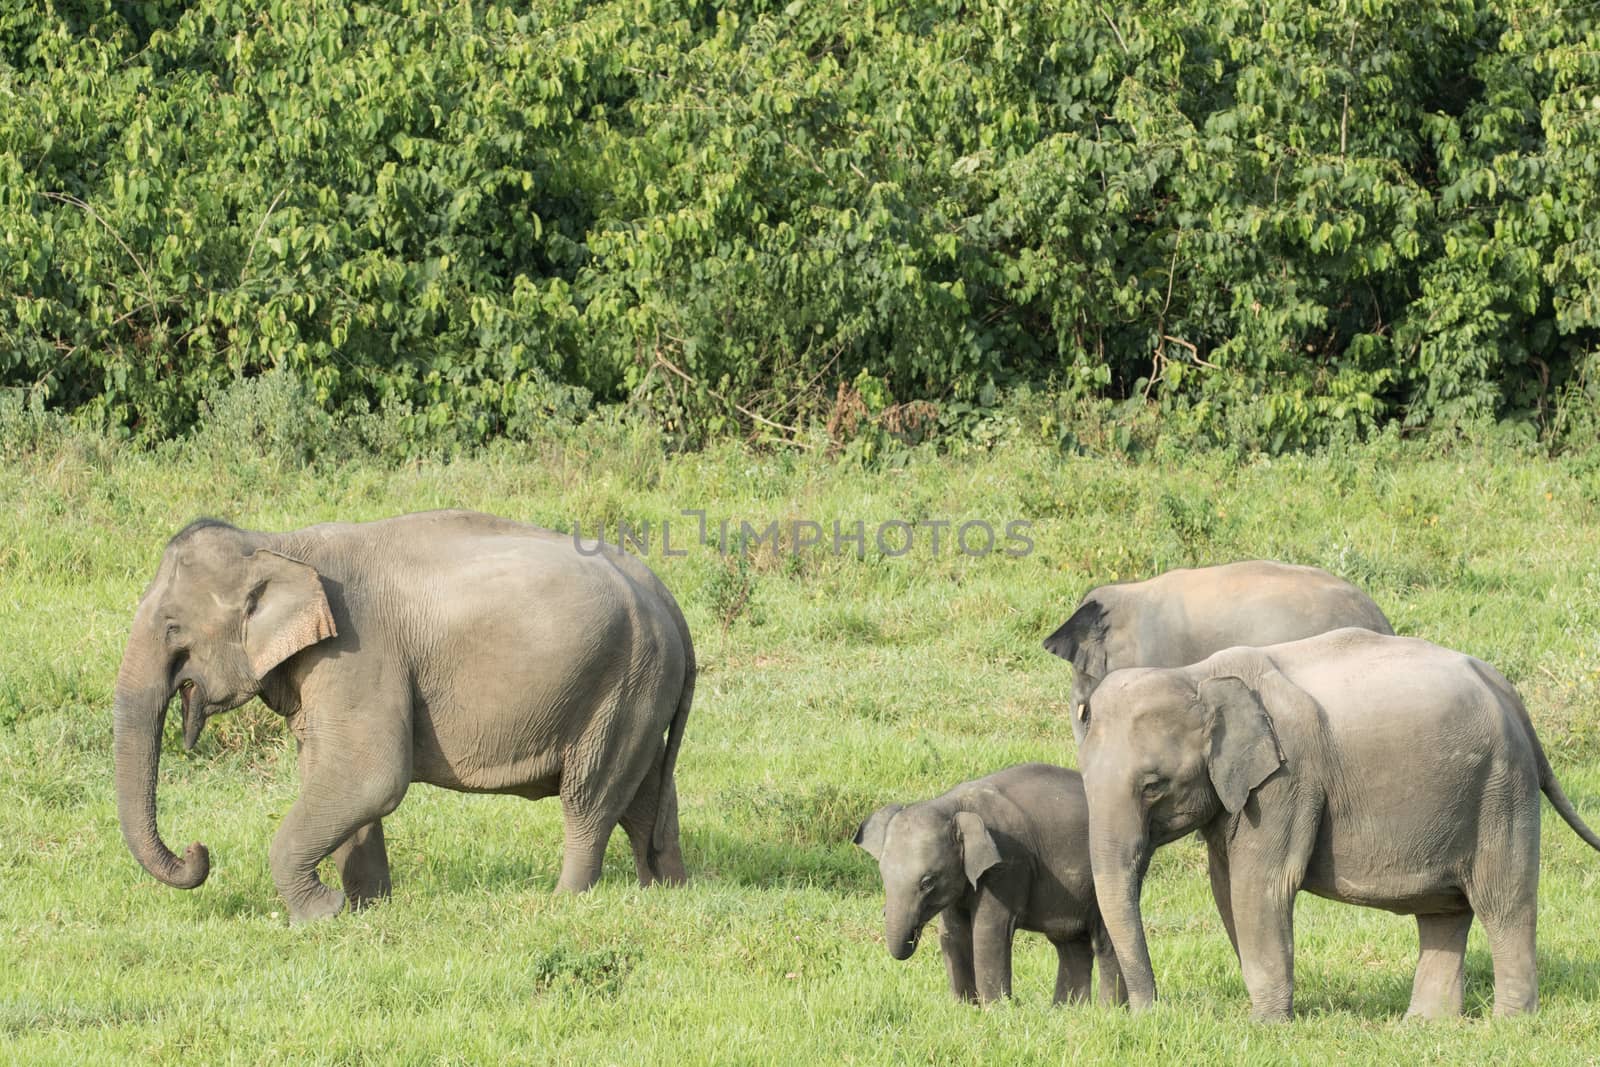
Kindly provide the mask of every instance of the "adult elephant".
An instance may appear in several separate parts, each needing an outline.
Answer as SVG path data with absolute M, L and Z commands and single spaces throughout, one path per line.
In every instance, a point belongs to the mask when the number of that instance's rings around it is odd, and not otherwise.
M 619 821 L 630 838 L 640 882 L 682 882 L 674 770 L 693 691 L 696 667 L 687 625 L 672 596 L 644 564 L 624 553 L 485 514 L 441 510 L 361 524 L 327 524 L 283 534 L 249 532 L 215 520 L 198 520 L 172 538 L 136 613 L 116 684 L 114 736 L 116 790 L 121 828 L 132 853 L 153 876 L 174 887 L 194 888 L 209 874 L 208 852 L 196 842 L 180 860 L 162 842 L 156 827 L 156 779 L 165 713 L 174 693 L 181 697 L 184 744 L 191 749 L 207 719 L 259 696 L 288 722 L 298 742 L 300 791 L 270 845 L 270 871 L 294 921 L 325 917 L 388 893 L 391 882 L 380 820 L 396 808 L 413 780 L 463 791 L 561 797 L 565 841 L 559 889 L 582 892 L 598 878 L 608 837 Z M 344 892 L 323 885 L 315 868 L 332 853 Z
M 1565 821 L 1596 850 L 1600 840 L 1578 817 L 1552 772 L 1521 699 L 1503 675 L 1480 660 L 1419 640 L 1346 629 L 1261 649 L 1230 649 L 1186 668 L 1114 671 L 1093 694 L 1081 751 L 1096 897 L 1135 1009 L 1155 1000 L 1155 984 L 1139 909 L 1143 879 L 1154 848 L 1197 830 L 1206 841 L 1214 898 L 1236 948 L 1255 1017 L 1281 1021 L 1293 1012 L 1293 900 L 1301 889 L 1327 898 L 1417 916 L 1421 945 L 1409 1013 L 1429 1017 L 1461 1012 L 1467 933 L 1475 915 L 1484 925 L 1494 963 L 1496 1015 L 1531 1011 L 1537 1004 L 1535 949 L 1541 789 Z
M 1044 641 L 1044 648 L 1074 665 L 1070 701 L 1074 739 L 1081 744 L 1084 736 L 1083 712 L 1091 693 L 1111 671 L 1128 667 L 1177 667 L 1191 664 L 1226 648 L 1275 644 L 1354 625 L 1384 635 L 1394 634 L 1389 621 L 1370 597 L 1356 586 L 1321 569 L 1269 561 L 1246 561 L 1194 569 L 1175 569 L 1144 581 L 1100 586 L 1087 592 L 1072 616 Z

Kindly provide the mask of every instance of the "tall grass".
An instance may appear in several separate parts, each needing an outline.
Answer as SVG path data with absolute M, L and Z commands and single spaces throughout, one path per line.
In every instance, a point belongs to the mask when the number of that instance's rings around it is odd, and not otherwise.
M 848 842 L 857 821 L 884 801 L 922 797 L 1017 760 L 1074 761 L 1066 713 L 1068 669 L 1038 646 L 1090 585 L 1186 564 L 1264 556 L 1326 566 L 1366 586 L 1398 627 L 1494 661 L 1520 686 L 1568 793 L 1600 825 L 1600 452 L 1535 462 L 1502 445 L 1415 446 L 1392 440 L 1270 461 L 1226 454 L 1066 455 L 1030 437 L 1021 418 L 985 450 L 881 452 L 874 461 L 724 447 L 678 455 L 614 414 L 548 438 L 449 461 L 392 463 L 341 451 L 335 431 L 308 453 L 281 423 L 244 438 L 224 424 L 157 451 L 137 451 L 55 424 L 8 435 L 0 487 L 0 984 L 0 1059 L 21 1062 L 783 1063 L 1175 1061 L 1592 1062 L 1600 1052 L 1600 859 L 1547 814 L 1541 900 L 1542 1010 L 1532 1019 L 1486 1022 L 1493 981 L 1481 931 L 1471 937 L 1467 1020 L 1428 1026 L 1402 1022 L 1417 943 L 1412 920 L 1301 897 L 1297 930 L 1298 1021 L 1285 1028 L 1252 1027 L 1240 975 L 1208 896 L 1201 849 L 1186 841 L 1160 851 L 1144 899 L 1162 1002 L 1151 1015 L 1048 1006 L 1055 957 L 1041 939 L 1019 936 L 1015 1002 L 984 1011 L 951 1002 L 932 941 L 904 965 L 885 954 L 875 867 Z M 198 514 L 274 529 L 445 506 L 476 507 L 561 529 L 681 518 L 685 507 L 732 520 L 866 524 L 866 555 L 762 546 L 742 565 L 708 546 L 650 560 L 686 609 L 703 670 L 679 771 L 689 888 L 639 891 L 619 834 L 598 889 L 580 898 L 554 897 L 560 841 L 558 806 L 416 788 L 386 824 L 396 888 L 391 902 L 324 924 L 290 930 L 267 871 L 267 841 L 295 793 L 292 749 L 277 718 L 257 703 L 213 722 L 192 754 L 168 738 L 160 791 L 162 831 L 171 842 L 206 841 L 215 861 L 210 881 L 188 894 L 157 885 L 128 855 L 117 828 L 110 778 L 110 691 L 130 615 L 169 534 Z M 891 520 L 1030 520 L 1031 555 L 876 552 L 870 531 Z

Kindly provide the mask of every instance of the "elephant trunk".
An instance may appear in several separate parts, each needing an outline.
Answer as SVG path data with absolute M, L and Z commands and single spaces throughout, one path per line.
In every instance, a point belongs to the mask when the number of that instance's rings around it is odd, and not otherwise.
M 921 930 L 921 924 L 917 922 L 916 905 L 901 907 L 891 905 L 885 911 L 885 929 L 886 945 L 891 956 L 897 960 L 906 960 L 913 954 L 917 946 Z
M 201 885 L 210 871 L 208 850 L 198 842 L 190 845 L 181 859 L 169 850 L 159 836 L 156 823 L 156 785 L 162 731 L 171 694 L 162 658 L 136 624 L 117 679 L 114 712 L 114 735 L 115 783 L 120 827 L 132 854 L 149 873 L 170 886 L 187 889 Z
M 1110 938 L 1121 970 L 1130 1009 L 1136 1011 L 1148 1009 L 1156 1000 L 1156 988 L 1142 921 L 1140 895 L 1151 852 L 1142 820 L 1126 820 L 1128 826 L 1106 817 L 1097 817 L 1095 806 L 1090 804 L 1090 851 L 1097 902 L 1103 923 Z

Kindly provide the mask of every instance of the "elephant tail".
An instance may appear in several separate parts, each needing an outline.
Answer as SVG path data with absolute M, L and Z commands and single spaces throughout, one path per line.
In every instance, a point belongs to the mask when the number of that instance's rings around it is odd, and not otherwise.
M 670 832 L 676 825 L 677 804 L 675 784 L 675 767 L 694 693 L 697 667 L 693 648 L 686 625 L 680 614 L 679 621 L 686 656 L 684 679 L 679 701 L 669 726 L 662 760 L 656 817 L 649 846 L 649 860 L 653 867 L 656 855 L 668 846 Z
M 1600 837 L 1581 818 L 1560 785 L 1536 736 L 1532 734 L 1531 725 L 1529 735 L 1532 741 L 1538 767 L 1540 787 L 1556 810 L 1577 835 L 1593 848 L 1600 852 Z
M 1600 852 L 1600 837 L 1581 818 L 1557 779 L 1531 721 L 1525 705 L 1509 682 L 1496 669 L 1475 660 L 1475 666 L 1480 676 L 1509 700 L 1523 727 L 1534 754 L 1540 789 L 1563 819 L 1582 840 Z

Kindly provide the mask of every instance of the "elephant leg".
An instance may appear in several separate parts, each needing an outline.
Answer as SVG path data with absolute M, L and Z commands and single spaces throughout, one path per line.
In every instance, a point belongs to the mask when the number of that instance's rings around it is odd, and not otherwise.
M 1290 1020 L 1293 1012 L 1293 909 L 1295 890 L 1280 885 L 1273 887 L 1270 879 L 1240 879 L 1236 871 L 1230 888 L 1243 979 L 1251 1000 L 1253 1020 L 1274 1022 Z
M 324 781 L 304 784 L 300 796 L 291 807 L 273 839 L 269 853 L 269 863 L 275 885 L 286 902 L 291 921 L 297 923 L 334 916 L 345 906 L 346 894 L 328 887 L 317 877 L 316 866 L 360 830 L 392 811 L 404 794 L 406 783 L 402 779 L 399 783 L 343 782 L 333 786 Z
M 1487 810 L 1480 820 L 1479 866 L 1470 874 L 1463 888 L 1469 904 L 1483 926 L 1492 956 L 1495 983 L 1494 1012 L 1495 1017 L 1533 1012 L 1537 1007 L 1538 991 L 1536 952 L 1537 894 L 1539 875 L 1539 800 L 1536 783 L 1529 782 L 1520 803 L 1502 811 Z
M 333 858 L 339 871 L 342 889 L 351 908 L 358 909 L 389 896 L 392 886 L 381 820 L 366 823 L 334 851 Z
M 1408 1015 L 1431 1019 L 1459 1015 L 1463 1005 L 1464 967 L 1468 934 L 1474 916 L 1470 910 L 1461 913 L 1438 915 L 1418 915 L 1419 954 Z
M 660 793 L 660 768 L 658 762 L 644 778 L 627 810 L 622 815 L 621 824 L 630 841 L 640 886 L 648 886 L 658 881 L 676 885 L 687 881 L 679 840 L 675 786 L 669 784 L 665 798 Z M 668 806 L 665 847 L 654 849 L 653 838 L 656 820 L 663 798 Z
M 1239 957 L 1239 945 L 1233 913 L 1228 861 L 1225 849 L 1208 841 L 1208 872 L 1213 898 L 1236 957 Z
M 589 727 L 572 748 L 563 764 L 559 792 L 563 810 L 564 846 L 562 870 L 557 886 L 557 892 L 584 892 L 600 878 L 606 846 L 613 831 L 633 808 L 633 844 L 637 866 L 640 856 L 646 860 L 641 882 L 658 876 L 651 861 L 647 822 L 653 827 L 657 788 L 644 789 L 644 783 L 658 784 L 662 741 L 639 736 L 628 726 L 644 709 L 625 706 L 626 693 L 614 692 L 593 710 Z M 654 719 L 663 723 L 671 717 L 669 712 Z
M 650 859 L 653 872 L 657 880 L 674 885 L 681 885 L 687 882 L 687 875 L 682 856 L 678 815 L 678 802 L 675 781 L 668 781 L 661 799 L 668 807 L 665 823 L 665 843 L 659 851 L 652 852 Z M 652 790 L 651 799 L 655 801 L 657 794 Z
M 585 892 L 599 879 L 608 842 L 628 806 L 634 802 L 632 791 L 622 794 L 620 800 L 608 794 L 615 792 L 615 783 L 606 781 L 605 773 L 592 766 L 585 777 L 564 776 L 560 795 L 563 811 L 564 838 L 562 870 L 556 888 L 558 892 Z M 636 858 L 642 847 L 648 849 L 647 838 L 635 842 Z
M 1054 942 L 1058 955 L 1058 971 L 1053 1000 L 1055 1004 L 1088 1002 L 1091 990 L 1094 953 L 1087 937 Z
M 1015 918 L 1008 908 L 991 893 L 980 889 L 973 917 L 973 957 L 978 996 L 981 1003 L 987 1003 L 1010 996 L 1012 991 L 1012 944 L 1015 928 Z
M 1224 863 L 1212 865 L 1226 876 L 1233 930 L 1244 982 L 1252 1002 L 1251 1017 L 1258 1021 L 1287 1022 L 1293 1015 L 1294 960 L 1294 905 L 1309 865 L 1324 813 L 1320 797 L 1308 796 L 1291 800 L 1283 794 L 1290 788 L 1286 779 L 1279 779 L 1252 795 L 1241 815 L 1227 831 L 1233 838 L 1225 846 Z
M 273 881 L 285 900 L 291 921 L 297 923 L 334 916 L 345 906 L 346 894 L 323 884 L 316 873 L 318 864 L 371 824 L 375 825 L 399 805 L 409 785 L 411 765 L 408 736 L 398 731 L 378 737 L 364 731 L 354 739 L 341 737 L 339 731 L 331 727 L 315 746 L 302 744 L 299 761 L 301 790 L 273 838 L 268 855 Z M 365 838 L 351 847 L 363 860 L 363 877 L 374 868 L 372 838 Z M 382 855 L 381 830 L 375 846 Z M 362 759 L 349 758 L 359 751 Z
M 615 820 L 598 824 L 587 819 L 564 803 L 564 834 L 562 870 L 556 888 L 558 892 L 581 893 L 592 887 L 598 880 L 602 871 L 604 855 L 611 832 L 615 827 Z
M 940 914 L 940 945 L 952 993 L 959 1001 L 971 1003 L 979 1000 L 975 975 L 973 951 L 973 929 L 971 917 L 952 907 Z
M 1098 1003 L 1103 1006 L 1126 1005 L 1128 998 L 1127 990 L 1112 943 L 1102 926 L 1098 924 L 1091 938 L 1091 943 L 1099 976 Z
M 1508 916 L 1482 910 L 1477 914 L 1486 932 L 1493 961 L 1495 984 L 1494 1015 L 1498 1017 L 1533 1012 L 1537 1006 L 1536 907 L 1531 903 Z

